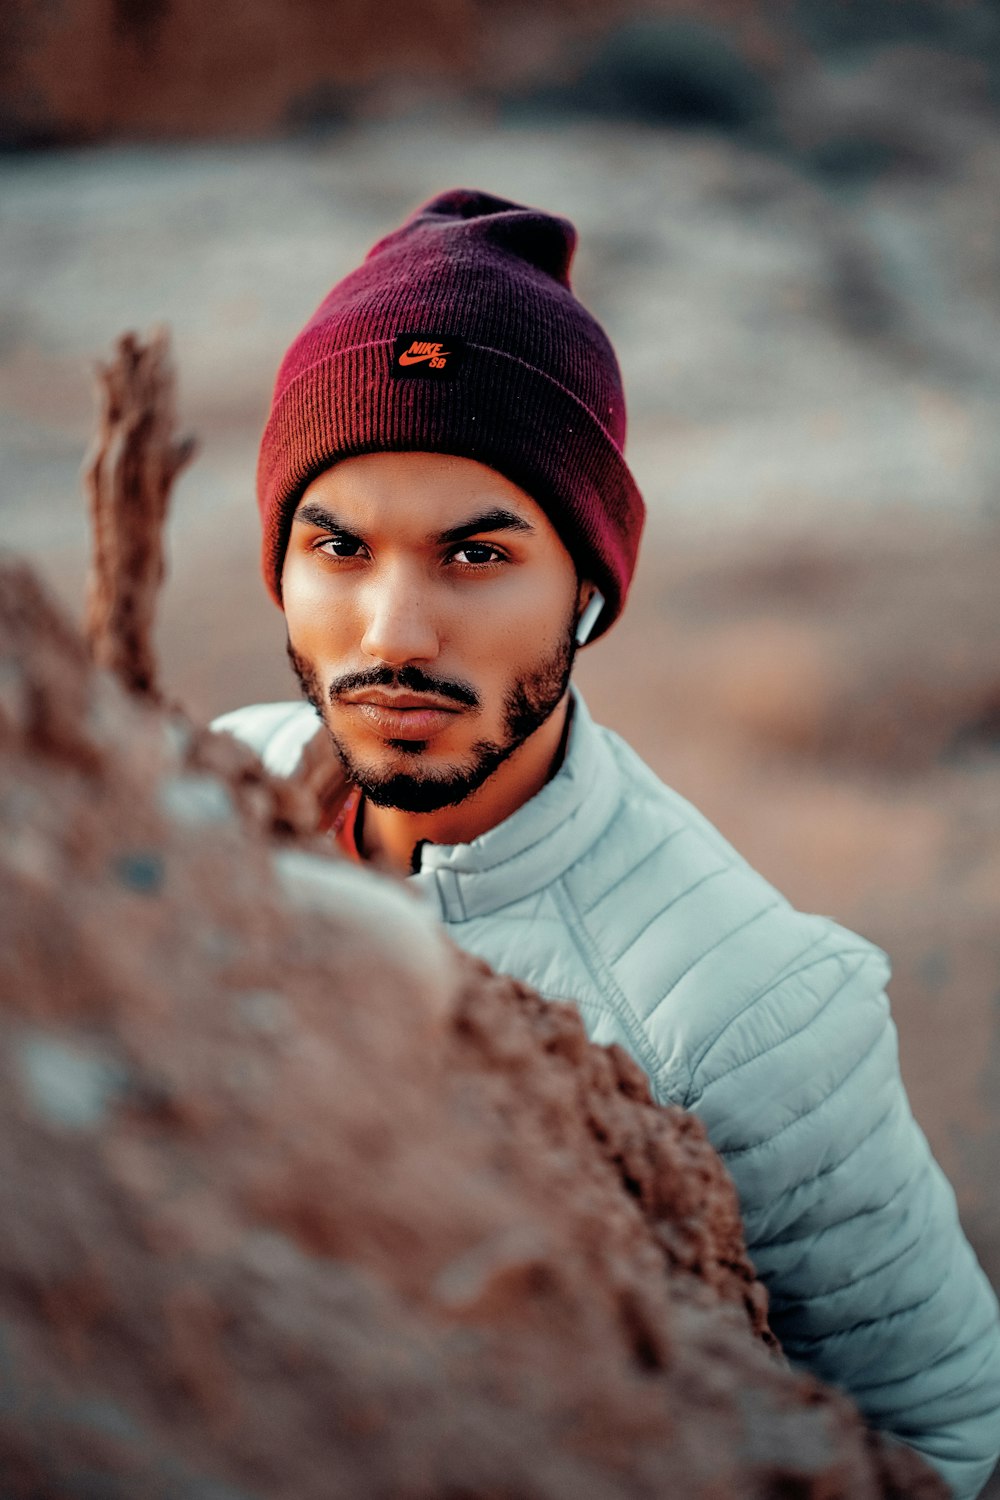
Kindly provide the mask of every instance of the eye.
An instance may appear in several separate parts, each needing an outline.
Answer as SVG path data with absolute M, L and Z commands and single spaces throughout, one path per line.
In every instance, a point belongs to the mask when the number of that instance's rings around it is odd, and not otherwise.
M 463 565 L 479 567 L 496 563 L 505 560 L 505 555 L 498 547 L 482 542 L 469 542 L 454 551 L 452 555 L 455 560 Z
M 360 555 L 363 545 L 360 539 L 349 534 L 340 534 L 321 538 L 315 545 L 315 550 L 329 557 L 347 560 L 353 559 Z

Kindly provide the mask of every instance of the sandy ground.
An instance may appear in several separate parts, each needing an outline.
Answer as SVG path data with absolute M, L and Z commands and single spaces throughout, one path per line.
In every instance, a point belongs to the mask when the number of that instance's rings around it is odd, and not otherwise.
M 304 146 L 112 150 L 5 159 L 0 165 L 0 540 L 38 564 L 58 595 L 79 609 L 87 544 L 76 471 L 93 422 L 87 368 L 122 329 L 166 321 L 175 332 L 183 421 L 198 434 L 202 454 L 178 485 L 161 634 L 165 679 L 194 712 L 208 714 L 249 700 L 291 696 L 281 621 L 259 584 L 253 478 L 257 439 L 279 354 L 330 284 L 418 200 L 447 185 L 479 186 L 570 214 L 582 231 L 576 288 L 604 322 L 621 354 L 632 415 L 631 459 L 651 512 L 631 607 L 610 637 L 581 659 L 579 675 L 595 715 L 616 727 L 798 905 L 828 912 L 886 947 L 894 961 L 893 1001 L 912 1104 L 957 1190 L 965 1224 L 995 1285 L 1000 1283 L 1000 1205 L 994 1164 L 1000 1143 L 1000 605 L 1000 423 L 1000 301 L 996 231 L 1000 146 L 996 127 L 958 118 L 949 160 L 834 194 L 785 162 L 708 137 L 590 126 L 495 129 L 474 118 L 438 118 L 353 130 Z

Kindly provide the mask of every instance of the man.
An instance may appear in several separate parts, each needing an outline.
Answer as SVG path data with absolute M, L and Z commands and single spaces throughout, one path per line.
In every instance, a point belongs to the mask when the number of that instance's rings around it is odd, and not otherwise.
M 290 657 L 309 703 L 243 708 L 217 723 L 250 742 L 278 774 L 340 766 L 346 797 L 328 798 L 331 833 L 346 853 L 405 873 L 461 945 L 554 998 L 574 1000 L 594 1041 L 621 1043 L 647 1071 L 655 1096 L 698 1113 L 738 1186 L 751 1256 L 770 1291 L 773 1323 L 790 1358 L 849 1391 L 872 1423 L 923 1452 L 964 1500 L 980 1491 L 1000 1449 L 1000 1343 L 996 1301 L 959 1227 L 953 1195 L 911 1114 L 900 1078 L 882 953 L 828 920 L 795 912 L 689 804 L 661 783 L 614 733 L 596 726 L 569 681 L 576 648 L 607 630 L 622 609 L 635 564 L 644 508 L 622 454 L 625 414 L 618 366 L 606 336 L 569 289 L 575 230 L 564 220 L 476 192 L 453 191 L 426 204 L 330 293 L 284 358 L 262 444 L 259 477 L 266 581 L 286 615 Z

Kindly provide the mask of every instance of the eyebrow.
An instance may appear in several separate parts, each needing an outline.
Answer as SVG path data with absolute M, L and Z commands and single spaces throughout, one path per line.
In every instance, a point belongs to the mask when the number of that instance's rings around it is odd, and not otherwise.
M 500 508 L 493 508 L 474 517 L 464 523 L 440 533 L 436 539 L 437 544 L 445 545 L 457 543 L 479 534 L 500 531 L 512 531 L 531 534 L 535 529 L 526 519 L 512 511 Z
M 447 529 L 431 539 L 436 545 L 452 545 L 483 533 L 503 531 L 513 531 L 523 533 L 533 533 L 535 529 L 528 520 L 514 512 L 503 508 L 491 508 L 452 528 Z M 334 532 L 355 535 L 353 529 L 321 505 L 310 503 L 300 507 L 295 514 L 294 521 L 319 527 Z
M 293 517 L 293 522 L 307 524 L 331 531 L 348 533 L 349 528 L 345 525 L 331 512 L 316 503 L 309 503 L 298 508 Z

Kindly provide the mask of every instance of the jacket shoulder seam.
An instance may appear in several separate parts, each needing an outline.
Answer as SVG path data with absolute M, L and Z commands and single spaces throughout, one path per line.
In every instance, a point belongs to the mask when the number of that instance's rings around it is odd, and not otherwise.
M 716 936 L 711 943 L 687 963 L 685 967 L 675 976 L 668 991 L 661 997 L 661 1001 L 676 989 L 701 962 L 731 939 L 746 930 L 759 920 L 781 906 L 781 901 L 775 901 L 756 911 L 721 936 Z M 707 1045 L 695 1066 L 700 1066 L 705 1057 L 731 1023 L 727 1022 L 721 1031 Z M 770 982 L 747 1003 L 752 1004 L 773 986 L 773 981 Z
M 564 879 L 560 879 L 551 885 L 552 895 L 564 919 L 599 994 L 605 997 L 608 1007 L 617 1016 L 651 1081 L 657 1079 L 665 1069 L 641 1027 L 634 1011 L 601 957 L 587 930 Z
M 857 1060 L 832 1089 L 825 1093 L 820 1100 L 809 1108 L 797 1114 L 777 1130 L 759 1141 L 730 1149 L 724 1153 L 727 1159 L 737 1158 L 774 1142 L 819 1110 L 850 1081 L 871 1055 L 873 1048 L 869 1048 Z
M 751 994 L 736 1013 L 725 1019 L 717 1031 L 704 1045 L 692 1068 L 692 1073 L 697 1072 L 729 1030 L 741 1020 L 749 1009 L 790 981 L 798 978 L 832 959 L 844 959 L 857 954 L 861 961 L 855 970 L 837 988 L 837 992 L 868 962 L 869 954 L 865 949 L 844 947 L 783 970 L 777 978 L 772 977 Z M 799 956 L 803 957 L 821 943 L 827 934 L 823 933 L 806 947 Z M 764 909 L 765 913 L 776 908 L 772 906 Z
M 811 1013 L 802 1024 L 793 1030 L 784 1032 L 773 1044 L 762 1047 L 731 1067 L 718 1077 L 728 1079 L 769 1053 L 774 1053 L 806 1032 L 835 1002 L 863 966 L 864 960 L 863 956 L 860 964 L 843 978 L 823 1001 L 819 1008 Z M 793 971 L 758 994 L 753 1003 L 759 1003 L 788 979 L 799 977 L 825 960 L 817 960 L 808 965 Z M 702 1054 L 697 1067 L 704 1066 L 712 1052 L 732 1025 L 731 1021 Z M 706 1089 L 719 1079 L 707 1080 L 691 1100 L 692 1105 L 700 1099 Z

